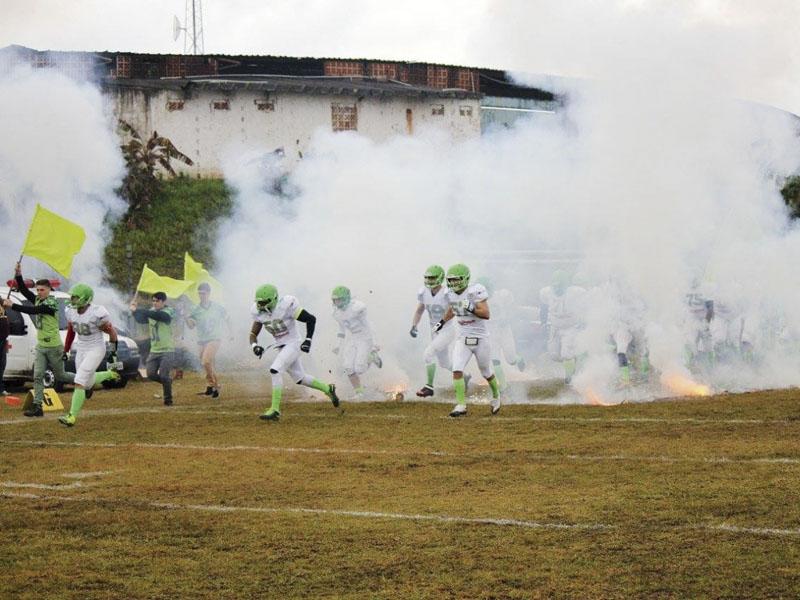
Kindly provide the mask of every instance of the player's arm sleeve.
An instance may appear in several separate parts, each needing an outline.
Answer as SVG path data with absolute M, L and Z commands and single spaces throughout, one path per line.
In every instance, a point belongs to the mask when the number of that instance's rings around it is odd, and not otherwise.
M 71 321 L 68 325 L 68 327 L 64 345 L 64 352 L 67 353 L 70 351 L 75 335 L 75 329 L 74 331 Z
M 315 330 L 316 322 L 316 317 L 312 314 L 303 309 L 299 309 L 299 312 L 295 318 L 298 321 L 302 322 L 306 324 L 306 338 L 312 338 Z
M 262 323 L 258 321 L 254 321 L 251 327 L 251 331 L 249 337 L 249 341 L 252 345 L 257 342 L 257 338 L 262 328 Z
M 131 312 L 135 321 L 140 324 L 147 324 L 148 322 L 147 312 L 151 312 L 144 309 L 137 309 Z
M 34 294 L 29 290 L 25 284 L 23 277 L 20 275 L 16 275 L 15 280 L 17 289 L 29 302 L 34 303 L 36 298 Z

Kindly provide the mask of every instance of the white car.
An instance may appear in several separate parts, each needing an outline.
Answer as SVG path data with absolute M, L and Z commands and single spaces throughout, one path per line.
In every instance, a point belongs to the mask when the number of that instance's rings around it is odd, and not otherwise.
M 37 333 L 30 315 L 10 309 L 6 311 L 9 322 L 8 350 L 6 367 L 3 377 L 4 381 L 21 383 L 32 381 L 37 341 Z M 139 354 L 137 346 L 131 338 L 119 335 L 118 356 L 124 365 L 121 382 L 107 382 L 121 387 L 125 385 L 128 379 L 137 377 L 138 372 Z M 67 323 L 64 312 L 69 294 L 55 290 L 50 293 L 59 303 L 59 317 L 62 342 L 66 339 Z M 15 304 L 31 305 L 20 293 L 8 287 L 0 287 L 2 298 L 10 297 Z M 53 373 L 47 372 L 45 378 L 45 385 L 53 385 Z M 67 370 L 74 369 L 74 349 L 70 359 L 67 363 Z M 108 334 L 104 334 L 108 344 Z

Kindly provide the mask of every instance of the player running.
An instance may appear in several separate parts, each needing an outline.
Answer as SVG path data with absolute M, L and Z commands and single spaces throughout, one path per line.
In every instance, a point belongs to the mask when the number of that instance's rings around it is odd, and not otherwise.
M 349 288 L 342 286 L 338 286 L 332 290 L 332 302 L 334 306 L 333 316 L 339 325 L 338 337 L 340 341 L 339 347 L 333 351 L 341 357 L 344 370 L 350 381 L 355 394 L 354 399 L 362 399 L 364 390 L 359 377 L 368 370 L 370 364 L 375 364 L 378 368 L 382 368 L 382 361 L 377 353 L 377 348 L 374 344 L 372 332 L 366 317 L 366 306 L 362 301 L 352 298 Z
M 586 290 L 580 286 L 570 285 L 570 278 L 565 272 L 558 270 L 553 275 L 551 285 L 540 290 L 540 322 L 548 328 L 548 339 L 547 348 L 552 360 L 563 363 L 565 384 L 569 384 L 576 372 L 578 360 L 581 353 L 578 347 L 578 338 L 582 328 L 585 314 L 584 305 Z
M 105 307 L 92 304 L 93 296 L 93 289 L 85 284 L 76 284 L 70 291 L 69 305 L 65 312 L 68 323 L 68 330 L 63 352 L 68 353 L 77 334 L 75 366 L 74 389 L 69 413 L 60 417 L 58 422 L 69 427 L 74 426 L 85 399 L 91 397 L 94 386 L 108 380 L 119 380 L 120 376 L 115 370 L 96 371 L 106 356 L 106 345 L 103 334 L 108 333 L 112 348 L 109 363 L 118 363 L 117 352 L 117 333 L 111 322 L 109 313 Z
M 424 274 L 424 286 L 419 289 L 417 296 L 418 304 L 412 319 L 412 326 L 409 333 L 415 339 L 418 335 L 418 325 L 424 312 L 428 313 L 431 330 L 431 341 L 424 350 L 424 358 L 427 375 L 427 383 L 415 394 L 420 397 L 429 397 L 434 395 L 434 383 L 437 366 L 452 372 L 452 348 L 456 333 L 455 325 L 448 322 L 439 331 L 435 331 L 434 327 L 444 316 L 449 306 L 447 295 L 447 290 L 443 285 L 445 274 L 444 269 L 438 265 L 431 265 Z
M 491 349 L 487 322 L 490 318 L 490 312 L 487 300 L 488 294 L 484 286 L 480 284 L 469 285 L 470 277 L 469 268 L 463 264 L 457 264 L 450 267 L 447 273 L 448 300 L 449 306 L 443 318 L 435 326 L 435 331 L 440 331 L 448 321 L 456 317 L 458 328 L 453 354 L 453 377 L 457 403 L 448 416 L 458 417 L 467 415 L 466 398 L 466 386 L 464 378 L 464 370 L 472 356 L 475 356 L 479 370 L 489 384 L 492 393 L 491 414 L 496 414 L 500 411 L 499 388 L 492 368 Z
M 261 415 L 259 419 L 277 421 L 280 417 L 280 405 L 283 388 L 282 376 L 284 372 L 288 373 L 296 383 L 319 390 L 328 396 L 334 407 L 339 407 L 339 399 L 336 394 L 334 384 L 326 384 L 306 374 L 300 360 L 300 352 L 309 353 L 316 323 L 316 317 L 301 308 L 297 299 L 289 295 L 279 297 L 276 287 L 270 284 L 265 284 L 256 289 L 255 302 L 251 309 L 253 322 L 249 339 L 253 353 L 260 359 L 266 349 L 258 343 L 257 338 L 263 326 L 273 337 L 274 343 L 270 347 L 278 348 L 279 352 L 270 366 L 272 385 L 272 403 L 270 408 Z M 306 337 L 302 342 L 295 321 L 306 323 Z
M 503 358 L 510 366 L 516 366 L 520 372 L 524 372 L 526 364 L 524 358 L 517 352 L 516 341 L 511 325 L 515 304 L 513 293 L 507 289 L 494 290 L 492 283 L 487 277 L 481 277 L 475 281 L 486 288 L 488 297 L 492 302 L 492 319 L 487 323 L 492 341 L 492 360 L 494 370 L 501 392 L 505 390 L 508 386 L 503 367 Z
M 173 330 L 176 312 L 173 308 L 167 305 L 167 296 L 165 292 L 158 291 L 152 295 L 152 309 L 139 309 L 135 300 L 131 303 L 130 308 L 135 320 L 140 323 L 147 323 L 150 331 L 150 351 L 146 364 L 147 378 L 162 385 L 163 403 L 167 407 L 173 405 L 172 382 L 171 372 L 175 361 L 175 348 Z

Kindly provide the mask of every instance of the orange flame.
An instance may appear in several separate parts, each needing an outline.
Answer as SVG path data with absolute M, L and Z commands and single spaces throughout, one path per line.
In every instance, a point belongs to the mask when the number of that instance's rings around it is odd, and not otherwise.
M 698 383 L 687 377 L 678 374 L 666 375 L 661 376 L 661 383 L 667 387 L 670 391 L 683 396 L 709 396 L 712 394 L 711 390 L 708 386 Z
M 609 406 L 612 405 L 605 401 L 595 392 L 591 388 L 587 388 L 585 392 L 585 397 L 588 404 L 596 406 Z

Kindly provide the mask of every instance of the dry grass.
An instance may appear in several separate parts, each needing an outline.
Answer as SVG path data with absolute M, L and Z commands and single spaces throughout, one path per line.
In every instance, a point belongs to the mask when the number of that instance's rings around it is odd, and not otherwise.
M 447 420 L 448 405 L 415 402 L 348 404 L 342 413 L 323 403 L 286 403 L 280 424 L 258 421 L 268 391 L 264 382 L 238 380 L 218 403 L 191 393 L 202 386 L 197 378 L 177 382 L 178 404 L 168 410 L 153 400 L 154 384 L 134 384 L 122 391 L 96 393 L 75 429 L 61 429 L 52 417 L 24 423 L 0 425 L 2 493 L 15 495 L 0 498 L 0 596 L 19 598 L 235 598 L 342 597 L 347 598 L 716 597 L 800 597 L 800 446 L 800 393 L 780 391 L 614 407 L 508 406 L 494 419 L 479 405 L 463 420 Z M 507 524 L 466 522 L 462 519 L 511 519 L 524 522 Z M 408 519 L 400 516 L 461 517 L 460 521 Z M 10 483 L 57 485 L 52 489 L 9 487 Z M 0 413 L 3 422 L 23 419 L 6 407 Z M 65 473 L 109 472 L 76 480 Z M 383 514 L 342 514 L 340 510 Z

